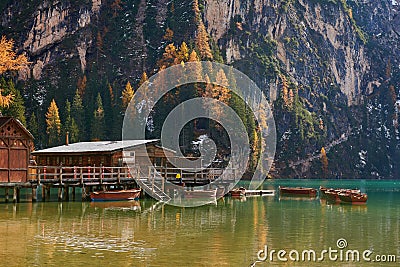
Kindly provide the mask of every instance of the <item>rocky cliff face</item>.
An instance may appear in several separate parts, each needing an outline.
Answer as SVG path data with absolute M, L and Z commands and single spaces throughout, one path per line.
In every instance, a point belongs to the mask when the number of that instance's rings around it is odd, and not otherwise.
M 237 67 L 250 76 L 268 96 L 273 104 L 276 117 L 279 143 L 273 175 L 317 177 L 323 175 L 318 155 L 320 149 L 323 145 L 328 148 L 329 170 L 328 176 L 375 177 L 395 177 L 399 172 L 399 145 L 397 92 L 400 87 L 399 54 L 400 23 L 399 8 L 395 1 L 341 0 L 205 0 L 200 2 L 203 20 L 211 37 L 221 51 L 225 61 Z M 122 1 L 100 0 L 54 0 L 21 2 L 8 0 L 0 4 L 2 34 L 15 39 L 20 51 L 24 51 L 32 62 L 30 68 L 20 71 L 19 76 L 28 111 L 37 110 L 43 114 L 51 99 L 71 99 L 77 87 L 85 91 L 85 101 L 92 106 L 97 92 L 108 92 L 110 85 L 118 97 L 127 79 L 137 83 L 143 70 L 152 74 L 167 42 L 163 37 L 167 26 L 174 31 L 174 40 L 177 44 L 184 40 L 191 44 L 196 29 L 191 0 L 130 0 Z M 285 103 L 284 86 L 294 95 L 289 104 Z
M 397 122 L 393 124 L 390 116 L 397 118 L 393 109 L 395 98 L 387 102 L 391 84 L 397 92 L 399 63 L 398 48 L 399 6 L 391 1 L 286 1 L 260 0 L 238 1 L 234 0 L 206 1 L 204 17 L 210 33 L 225 53 L 226 61 L 240 68 L 249 74 L 274 102 L 282 95 L 283 82 L 279 75 L 285 75 L 295 86 L 306 110 L 323 122 L 323 130 L 314 141 L 298 139 L 300 125 L 294 126 L 290 114 L 281 116 L 285 111 L 275 105 L 277 124 L 281 142 L 278 144 L 277 169 L 289 176 L 322 176 L 318 172 L 319 156 L 318 146 L 326 146 L 333 151 L 327 155 L 332 159 L 329 176 L 355 176 L 374 177 L 395 175 L 399 166 L 393 162 L 398 160 L 396 134 Z M 266 37 L 271 39 L 266 41 L 274 44 L 271 54 L 255 51 L 255 47 Z M 289 146 L 299 146 L 301 151 L 290 152 Z M 371 149 L 371 144 L 375 147 L 385 147 L 384 152 Z M 374 133 L 383 131 L 387 129 L 385 137 Z M 369 154 L 371 161 L 366 160 L 362 153 Z M 338 158 L 334 153 L 341 153 L 342 160 Z M 269 67 L 272 61 L 278 68 Z
M 211 35 L 220 42 L 226 51 L 227 62 L 233 62 L 245 57 L 246 51 L 249 47 L 249 43 L 245 44 L 242 50 L 237 40 L 238 34 L 228 36 L 230 29 L 249 33 L 249 38 L 257 33 L 270 36 L 277 41 L 277 47 L 276 56 L 279 60 L 283 69 L 294 79 L 304 85 L 313 87 L 317 92 L 328 83 L 339 87 L 341 92 L 346 96 L 349 105 L 359 103 L 368 84 L 374 80 L 367 76 L 370 71 L 370 59 L 367 55 L 364 42 L 365 36 L 360 36 L 357 25 L 352 20 L 354 16 L 339 3 L 332 3 L 328 1 L 244 1 L 226 0 L 224 1 L 206 1 L 205 18 Z M 311 84 L 310 74 L 319 74 L 323 69 L 325 81 L 321 81 L 317 84 Z M 390 6 L 385 5 L 381 9 L 390 10 Z M 236 20 L 240 22 L 240 26 L 231 23 Z M 277 92 L 271 92 L 270 94 L 274 99 Z M 232 25 L 238 29 L 231 29 Z M 376 27 L 373 22 L 371 26 Z

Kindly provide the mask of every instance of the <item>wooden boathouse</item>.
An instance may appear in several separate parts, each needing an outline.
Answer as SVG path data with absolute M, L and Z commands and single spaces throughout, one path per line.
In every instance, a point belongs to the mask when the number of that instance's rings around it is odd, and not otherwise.
M 58 201 L 69 201 L 70 194 L 75 201 L 75 188 L 82 188 L 82 200 L 87 199 L 92 190 L 107 190 L 121 188 L 127 189 L 139 186 L 147 192 L 152 192 L 159 200 L 168 201 L 174 194 L 172 183 L 182 182 L 188 189 L 200 185 L 206 185 L 219 179 L 220 185 L 225 186 L 234 180 L 235 170 L 231 169 L 228 178 L 220 179 L 223 169 L 214 168 L 186 170 L 174 168 L 169 160 L 179 160 L 175 155 L 175 151 L 162 147 L 158 145 L 159 140 L 135 140 L 113 141 L 80 142 L 58 146 L 32 152 L 33 144 L 33 137 L 18 120 L 7 117 L 0 117 L 0 187 L 5 188 L 5 201 L 8 202 L 8 190 L 13 188 L 13 202 L 19 202 L 19 193 L 21 188 L 32 188 L 32 201 L 37 201 L 37 188 L 41 188 L 41 197 L 43 201 L 50 198 L 51 187 L 58 189 Z M 177 181 L 176 176 L 179 172 L 181 179 Z M 167 185 L 166 181 L 172 182 Z
M 22 124 L 19 120 L 11 117 L 0 117 L 0 183 L 16 183 L 27 182 L 28 178 L 28 169 L 30 157 L 30 153 L 33 147 L 33 136 Z
M 82 187 L 82 198 L 84 198 L 95 188 L 106 190 L 111 187 L 119 186 L 124 188 L 137 187 L 136 177 L 132 177 L 132 168 L 130 171 L 125 161 L 130 161 L 130 167 L 146 164 L 145 168 L 151 168 L 145 162 L 145 158 L 149 158 L 151 162 L 152 166 L 163 166 L 167 164 L 167 155 L 173 157 L 175 152 L 157 145 L 158 140 L 127 140 L 123 141 L 109 141 L 81 142 L 54 147 L 32 152 L 38 166 L 30 166 L 33 171 L 29 180 L 32 184 L 42 185 L 42 198 L 43 200 L 49 197 L 49 192 L 51 187 L 55 187 L 59 188 L 58 196 L 59 200 L 69 200 L 69 188 L 72 188 L 72 197 L 75 198 L 75 187 Z M 129 156 L 123 154 L 128 150 Z M 146 153 L 142 155 L 145 148 Z
M 9 193 L 9 189 L 13 189 L 13 195 L 14 201 L 18 201 L 20 187 L 32 187 L 28 180 L 29 180 L 29 169 L 30 155 L 33 148 L 33 136 L 24 126 L 20 121 L 14 118 L 5 116 L 0 116 L 0 187 L 5 188 L 5 199 L 8 203 Z

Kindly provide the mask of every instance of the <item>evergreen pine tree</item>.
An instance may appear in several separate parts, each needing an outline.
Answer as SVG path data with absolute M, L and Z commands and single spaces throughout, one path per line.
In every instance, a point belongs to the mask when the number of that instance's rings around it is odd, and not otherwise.
M 105 129 L 104 110 L 100 93 L 98 93 L 96 100 L 95 109 L 93 113 L 93 117 L 91 131 L 91 140 L 95 141 L 102 140 L 104 137 Z
M 3 115 L 11 116 L 17 119 L 24 125 L 26 125 L 25 110 L 24 100 L 23 99 L 18 89 L 15 88 L 14 84 L 11 79 L 7 84 L 6 86 L 5 93 L 12 96 L 12 101 L 7 107 L 3 108 Z
M 59 144 L 61 135 L 61 123 L 59 115 L 59 111 L 55 101 L 54 98 L 50 104 L 50 105 L 46 114 L 46 119 L 48 139 L 48 145 L 50 146 L 54 146 Z
M 77 89 L 73 99 L 71 110 L 71 116 L 74 120 L 77 126 L 78 130 L 77 140 L 81 141 L 86 139 L 83 133 L 87 132 L 86 131 L 86 128 L 84 116 L 84 108 L 81 97 L 78 90 Z
M 35 139 L 38 138 L 39 134 L 39 125 L 37 119 L 37 118 L 34 112 L 33 112 L 29 120 L 28 125 L 28 129 L 30 132 L 35 138 Z
M 8 86 L 7 87 L 7 83 L 4 78 L 1 78 L 0 83 L 0 112 L 4 112 L 4 109 L 9 107 L 11 104 L 13 100 L 14 96 L 10 94 L 6 94 L 5 90 Z
M 69 139 L 71 143 L 74 143 L 79 141 L 79 131 L 77 123 L 76 123 L 74 118 L 71 115 L 71 103 L 67 100 L 66 99 L 65 110 L 65 118 L 64 129 L 64 133 L 65 135 L 68 131 L 69 137 Z

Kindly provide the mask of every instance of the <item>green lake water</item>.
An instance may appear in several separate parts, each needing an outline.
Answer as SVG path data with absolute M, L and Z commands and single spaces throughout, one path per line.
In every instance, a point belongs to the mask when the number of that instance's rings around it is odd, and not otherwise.
M 73 202 L 47 202 L 10 204 L 0 203 L 0 266 L 249 266 L 253 264 L 257 266 L 400 266 L 400 220 L 400 181 L 383 181 L 337 180 L 332 181 L 312 180 L 277 180 L 264 182 L 263 188 L 277 189 L 278 185 L 297 186 L 309 186 L 317 188 L 321 185 L 331 187 L 359 188 L 370 197 L 366 205 L 327 205 L 323 200 L 317 199 L 280 197 L 278 193 L 274 196 L 256 197 L 241 199 L 224 198 L 211 205 L 193 208 L 181 208 L 165 205 L 146 199 L 135 202 L 105 203 Z M 325 253 L 323 261 L 301 260 L 303 250 L 313 250 L 319 259 L 322 250 L 337 250 L 337 260 L 332 260 Z M 272 263 L 269 258 L 259 262 L 256 254 L 267 246 L 268 254 L 273 250 L 286 250 L 286 262 L 278 260 L 276 253 L 272 255 Z M 356 250 L 360 252 L 360 261 L 345 260 L 347 250 Z M 337 241 L 344 238 L 348 246 L 339 249 Z M 291 257 L 295 258 L 294 250 L 300 252 L 299 261 L 291 260 L 288 255 L 292 251 Z M 363 259 L 361 253 L 367 250 L 372 252 L 367 257 L 370 262 Z M 393 262 L 376 262 L 376 256 Z

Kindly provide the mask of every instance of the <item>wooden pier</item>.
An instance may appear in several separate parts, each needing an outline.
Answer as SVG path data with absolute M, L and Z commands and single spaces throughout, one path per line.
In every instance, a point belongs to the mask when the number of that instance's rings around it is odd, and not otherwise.
M 274 196 L 275 194 L 275 190 L 263 190 L 265 189 L 259 190 L 247 190 L 246 188 L 245 192 L 245 196 Z
M 37 189 L 41 188 L 41 200 L 45 201 L 50 199 L 50 192 L 51 188 L 58 188 L 57 197 L 59 201 L 70 201 L 70 195 L 73 201 L 76 199 L 76 188 L 80 188 L 82 192 L 81 200 L 87 200 L 91 191 L 98 190 L 109 190 L 113 188 L 121 188 L 125 189 L 139 187 L 149 190 L 163 199 L 161 195 L 165 194 L 169 189 L 167 181 L 171 184 L 183 184 L 187 188 L 206 185 L 217 181 L 219 186 L 227 188 L 230 183 L 234 182 L 236 173 L 234 169 L 228 171 L 223 169 L 213 168 L 202 170 L 191 169 L 183 171 L 182 169 L 162 167 L 155 168 L 152 166 L 138 166 L 134 169 L 130 171 L 128 167 L 87 166 L 83 167 L 76 166 L 72 167 L 66 166 L 30 166 L 29 169 L 28 181 L 21 183 L 0 183 L 0 188 L 5 188 L 5 202 L 10 201 L 10 195 L 12 191 L 12 202 L 20 202 L 20 189 L 29 187 L 32 191 L 32 201 L 37 201 Z M 224 170 L 229 174 L 223 179 L 220 177 Z M 175 177 L 179 173 L 181 180 Z

